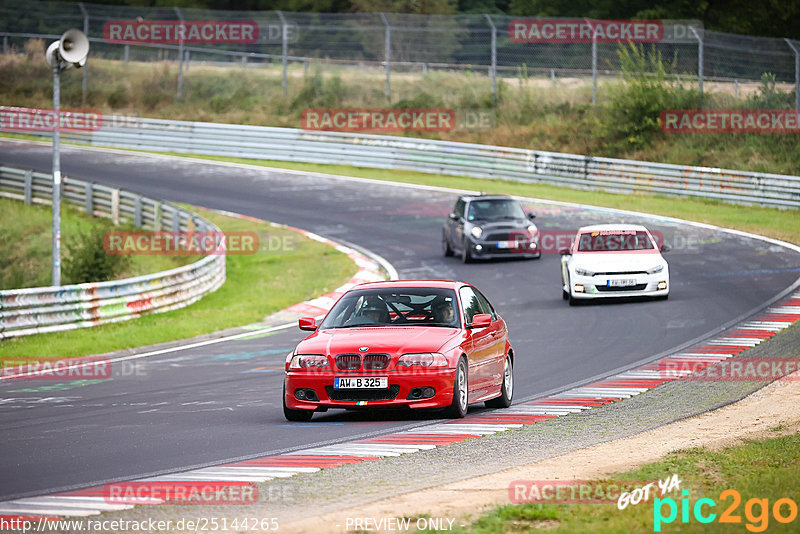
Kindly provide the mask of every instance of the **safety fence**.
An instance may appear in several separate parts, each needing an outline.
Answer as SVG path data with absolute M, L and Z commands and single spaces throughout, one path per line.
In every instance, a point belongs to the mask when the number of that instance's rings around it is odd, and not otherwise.
M 730 202 L 794 208 L 800 207 L 800 177 L 783 175 L 597 157 L 514 148 L 392 136 L 268 127 L 111 116 L 104 118 L 103 128 L 89 133 L 65 133 L 61 138 L 91 145 L 162 152 L 170 152 L 298 162 L 349 165 L 361 167 L 410 170 L 431 173 L 502 179 L 626 193 L 641 192 L 688 197 L 702 197 Z
M 491 91 L 495 95 L 497 76 L 592 76 L 593 102 L 597 100 L 598 76 L 615 76 L 621 73 L 618 42 L 593 31 L 591 39 L 520 39 L 517 28 L 536 20 L 542 24 L 585 20 L 591 28 L 599 28 L 601 22 L 590 19 L 550 19 L 481 14 L 443 15 L 421 15 L 390 13 L 312 13 L 269 11 L 231 11 L 170 7 L 126 6 L 28 0 L 4 0 L 0 6 L 0 32 L 4 53 L 14 47 L 19 50 L 30 37 L 53 39 L 69 28 L 83 29 L 92 43 L 91 57 L 144 61 L 177 61 L 180 65 L 177 82 L 177 95 L 181 97 L 183 72 L 190 62 L 261 64 L 281 64 L 284 90 L 291 77 L 286 74 L 288 65 L 339 65 L 377 68 L 386 72 L 385 93 L 391 99 L 391 71 L 426 72 L 430 69 L 454 69 L 484 72 L 494 81 Z M 759 81 L 766 72 L 774 75 L 776 81 L 795 85 L 795 106 L 800 105 L 800 42 L 788 39 L 757 37 L 705 30 L 698 20 L 663 20 L 656 39 L 646 39 L 641 45 L 662 55 L 669 74 L 698 83 L 702 95 L 702 80 Z M 109 38 L 108 23 L 124 21 L 179 21 L 251 21 L 258 30 L 251 42 L 184 43 L 151 38 L 130 43 Z M 87 90 L 88 69 L 84 75 L 84 94 Z
M 226 281 L 225 254 L 212 254 L 188 265 L 161 272 L 114 281 L 0 291 L 0 340 L 39 333 L 68 330 L 127 320 L 149 313 L 163 312 L 187 306 L 219 288 Z M 80 207 L 89 215 L 111 218 L 115 224 L 129 223 L 144 229 L 177 232 L 219 232 L 218 228 L 202 217 L 173 205 L 124 190 L 67 177 L 62 182 L 62 201 Z M 0 166 L 0 196 L 20 200 L 30 204 L 52 204 L 52 175 L 23 169 Z

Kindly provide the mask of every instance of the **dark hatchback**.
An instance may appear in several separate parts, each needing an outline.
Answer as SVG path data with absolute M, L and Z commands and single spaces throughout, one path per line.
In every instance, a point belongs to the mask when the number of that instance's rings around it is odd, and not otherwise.
M 538 229 L 532 221 L 536 216 L 531 213 L 526 213 L 518 201 L 510 197 L 501 195 L 466 195 L 459 198 L 444 224 L 442 239 L 442 246 L 445 257 L 459 254 L 464 263 L 468 263 L 474 259 L 486 259 L 507 257 L 539 258 L 541 254 Z

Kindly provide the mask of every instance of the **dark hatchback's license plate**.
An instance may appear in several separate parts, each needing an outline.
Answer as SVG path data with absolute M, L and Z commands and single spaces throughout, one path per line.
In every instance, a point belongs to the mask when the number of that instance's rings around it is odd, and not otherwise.
M 335 377 L 334 382 L 334 389 L 384 389 L 388 388 L 388 377 Z

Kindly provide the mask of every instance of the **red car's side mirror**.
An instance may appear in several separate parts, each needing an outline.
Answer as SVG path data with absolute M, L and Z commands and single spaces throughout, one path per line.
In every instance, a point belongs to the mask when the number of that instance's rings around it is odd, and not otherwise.
M 312 331 L 316 330 L 317 326 L 314 317 L 303 317 L 299 319 L 299 327 L 301 330 Z
M 469 328 L 480 328 L 490 326 L 492 322 L 492 316 L 489 314 L 476 314 L 473 318 Z

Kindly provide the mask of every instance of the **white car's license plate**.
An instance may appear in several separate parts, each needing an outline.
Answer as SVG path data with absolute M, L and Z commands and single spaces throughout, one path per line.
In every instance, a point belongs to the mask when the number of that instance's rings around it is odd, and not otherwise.
M 636 285 L 636 279 L 612 279 L 607 281 L 607 287 L 627 287 Z
M 504 249 L 513 248 L 513 241 L 501 241 L 497 242 L 497 248 Z
M 388 388 L 388 377 L 335 377 L 334 382 L 334 389 L 350 389 L 354 388 L 363 389 L 384 389 Z

